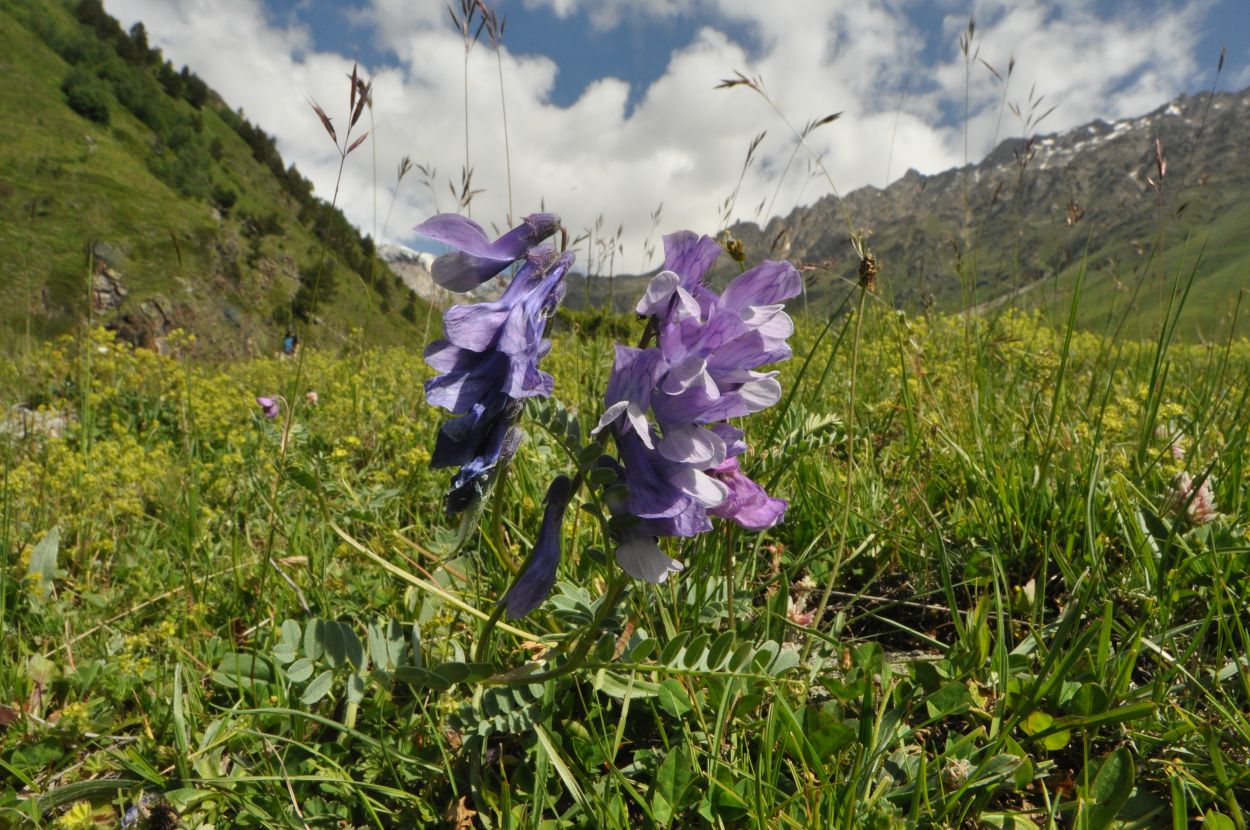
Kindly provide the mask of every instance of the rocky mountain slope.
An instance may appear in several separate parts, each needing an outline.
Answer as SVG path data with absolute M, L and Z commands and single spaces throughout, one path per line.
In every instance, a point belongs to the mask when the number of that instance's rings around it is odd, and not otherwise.
M 1148 335 L 1177 273 L 1196 275 L 1181 333 L 1194 338 L 1227 331 L 1228 313 L 1240 291 L 1250 288 L 1250 90 L 1239 92 L 1183 96 L 1141 117 L 1088 124 L 1062 133 L 1006 139 L 980 163 L 927 176 L 912 170 L 884 189 L 865 187 L 837 199 L 831 195 L 760 226 L 741 222 L 729 230 L 745 244 L 749 261 L 786 256 L 804 266 L 808 308 L 818 313 L 836 306 L 856 279 L 858 262 L 851 245 L 847 215 L 857 230 L 866 230 L 870 247 L 881 263 L 881 293 L 901 308 L 959 309 L 1012 303 L 1066 310 L 1078 270 L 1086 268 L 1077 320 L 1086 327 L 1105 329 L 1124 318 L 1128 333 Z M 620 311 L 646 280 L 626 276 L 571 285 L 566 302 L 575 307 L 605 306 L 611 292 Z M 723 281 L 733 275 L 733 265 L 723 260 L 713 279 Z M 1167 169 L 1160 181 L 1155 139 Z
M 1206 245 L 1203 261 L 1197 265 L 1194 320 L 1214 333 L 1228 301 L 1250 283 L 1250 89 L 1237 93 L 1183 96 L 1143 116 L 1111 122 L 1097 121 L 1062 133 L 1005 140 L 981 163 L 927 177 L 912 170 L 883 190 L 869 186 L 848 194 L 841 203 L 833 196 L 770 221 L 764 228 L 743 224 L 731 229 L 753 252 L 781 254 L 818 267 L 809 275 L 809 303 L 840 296 L 840 277 L 853 279 L 856 269 L 844 209 L 857 228 L 869 230 L 869 245 L 883 264 L 882 283 L 899 306 L 959 307 L 1034 293 L 1033 304 L 1066 304 L 1067 287 L 1084 259 L 1087 281 L 1084 322 L 1096 326 L 1100 315 L 1136 302 L 1142 315 L 1149 318 L 1162 264 L 1163 281 L 1194 265 L 1197 249 Z M 1146 287 L 1132 297 L 1138 280 Z

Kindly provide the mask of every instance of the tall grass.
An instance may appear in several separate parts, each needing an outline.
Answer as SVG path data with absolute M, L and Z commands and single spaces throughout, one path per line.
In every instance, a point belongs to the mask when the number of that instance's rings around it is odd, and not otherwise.
M 250 392 L 278 383 L 290 365 L 266 360 L 217 369 L 127 350 L 101 334 L 80 346 L 91 353 L 92 420 L 74 420 L 66 435 L 6 438 L 4 513 L 18 552 L 4 573 L 6 653 L 0 664 L 0 698 L 13 717 L 0 758 L 15 777 L 4 806 L 13 821 L 42 809 L 46 821 L 77 800 L 103 812 L 161 790 L 188 821 L 309 823 L 336 815 L 352 824 L 394 826 L 433 821 L 451 805 L 495 826 L 686 824 L 849 827 L 878 823 L 1089 825 L 1109 807 L 1142 824 L 1218 813 L 1236 824 L 1248 791 L 1240 754 L 1249 738 L 1245 621 L 1245 417 L 1250 358 L 1244 341 L 1205 347 L 1111 341 L 1021 315 L 906 317 L 867 302 L 848 326 L 799 326 L 800 355 L 783 376 L 791 400 L 755 432 L 762 450 L 753 473 L 792 501 L 787 523 L 765 537 L 711 535 L 681 551 L 689 570 L 666 586 L 630 589 L 619 611 L 597 602 L 603 542 L 593 522 L 575 527 L 555 599 L 500 639 L 488 674 L 466 659 L 510 573 L 456 542 L 437 516 L 441 479 L 423 465 L 433 430 L 413 381 L 426 371 L 410 352 L 308 355 L 304 379 L 320 396 L 283 427 L 256 415 Z M 534 428 L 515 465 L 502 530 L 514 553 L 526 549 L 547 477 L 563 463 L 559 442 Z M 582 671 L 540 683 L 496 686 L 540 644 L 555 647 L 595 618 L 606 634 Z M 559 389 L 607 370 L 611 342 L 561 335 L 551 357 Z M 1221 518 L 1195 526 L 1167 498 L 1181 468 L 1210 482 Z M 57 411 L 78 411 L 58 379 L 79 346 L 66 342 L 38 354 L 37 389 Z M 54 577 L 26 576 L 35 543 L 54 525 L 62 530 Z M 291 585 L 261 590 L 269 554 L 289 564 Z M 591 396 L 572 416 L 586 430 L 597 413 Z M 282 461 L 276 492 L 265 468 Z

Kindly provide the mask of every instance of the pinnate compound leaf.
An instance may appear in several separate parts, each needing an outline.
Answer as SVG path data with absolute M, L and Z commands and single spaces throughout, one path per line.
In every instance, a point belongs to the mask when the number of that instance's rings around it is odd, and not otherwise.
M 310 682 L 301 696 L 301 702 L 309 706 L 313 705 L 319 701 L 329 693 L 333 682 L 333 672 L 329 670 L 325 670 Z
M 306 681 L 312 676 L 315 665 L 313 660 L 306 658 L 302 658 L 292 663 L 286 670 L 286 676 L 291 682 L 301 683 Z

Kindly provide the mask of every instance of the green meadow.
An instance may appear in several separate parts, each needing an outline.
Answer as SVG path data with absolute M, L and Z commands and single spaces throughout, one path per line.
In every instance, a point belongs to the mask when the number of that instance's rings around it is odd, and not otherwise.
M 670 550 L 687 568 L 659 587 L 631 582 L 618 605 L 602 601 L 615 572 L 601 528 L 586 510 L 571 511 L 556 591 L 534 614 L 481 635 L 534 537 L 543 490 L 598 419 L 613 341 L 563 313 L 547 363 L 563 403 L 529 407 L 525 439 L 479 533 L 447 523 L 440 507 L 448 476 L 427 466 L 438 420 L 420 390 L 430 372 L 414 350 L 368 348 L 359 337 L 340 351 L 212 366 L 183 357 L 195 344 L 177 341 L 170 356 L 128 348 L 99 330 L 47 344 L 1 379 L 37 407 L 20 422 L 11 416 L 0 444 L 3 651 L 0 660 L 0 821 L 11 827 L 112 827 L 133 804 L 144 826 L 227 827 L 1159 827 L 1243 827 L 1250 797 L 1245 506 L 1250 348 L 1245 341 L 1177 346 L 1164 327 L 1154 341 L 1114 341 L 1014 311 L 993 316 L 903 316 L 864 292 L 850 315 L 801 319 L 779 406 L 746 423 L 753 448 L 744 468 L 790 505 L 784 524 L 760 534 L 722 529 Z M 255 395 L 282 395 L 280 417 L 262 418 Z

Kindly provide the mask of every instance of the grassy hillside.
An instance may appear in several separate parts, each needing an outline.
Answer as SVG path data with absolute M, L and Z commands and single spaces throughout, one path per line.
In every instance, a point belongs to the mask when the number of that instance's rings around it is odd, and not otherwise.
M 1119 330 L 1127 337 L 1141 338 L 1157 329 L 1175 288 L 1190 291 L 1177 326 L 1177 335 L 1189 341 L 1218 340 L 1233 334 L 1242 337 L 1250 336 L 1250 305 L 1237 308 L 1250 288 L 1250 253 L 1246 241 L 1246 229 L 1250 227 L 1250 205 L 1244 202 L 1227 207 L 1205 225 L 1177 226 L 1167 222 L 1144 235 L 1139 246 L 1123 239 L 1103 245 L 1092 239 L 1076 319 L 1083 328 L 1110 333 Z M 1061 319 L 1069 306 L 1081 267 L 1080 262 L 1066 269 L 1056 280 L 1038 282 L 1035 290 L 1021 295 L 1017 303 L 1024 308 L 1042 307 L 1055 320 Z M 1153 255 L 1160 232 L 1164 241 L 1162 257 Z
M 341 343 L 353 326 L 366 330 L 371 341 L 383 344 L 407 341 L 418 306 L 380 261 L 371 260 L 372 245 L 311 193 L 311 186 L 292 168 L 284 168 L 270 140 L 203 87 L 197 94 L 194 74 L 173 72 L 154 50 L 122 58 L 132 40 L 118 29 L 111 41 L 79 20 L 72 4 L 6 0 L 0 3 L 0 53 L 7 81 L 0 88 L 0 346 L 9 352 L 33 339 L 64 332 L 88 319 L 112 326 L 137 341 L 158 339 L 176 326 L 196 332 L 203 352 L 221 355 L 264 352 L 274 349 L 286 324 L 296 324 L 306 342 Z M 70 107 L 70 75 L 95 97 L 94 119 Z

